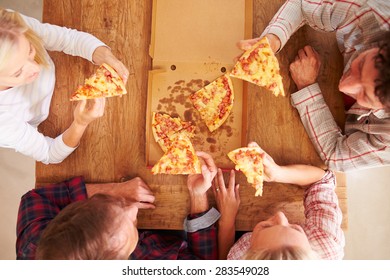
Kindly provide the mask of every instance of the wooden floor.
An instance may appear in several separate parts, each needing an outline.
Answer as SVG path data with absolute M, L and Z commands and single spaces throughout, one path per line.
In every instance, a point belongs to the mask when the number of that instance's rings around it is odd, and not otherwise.
M 139 211 L 139 228 L 174 229 L 181 229 L 189 204 L 185 176 L 152 175 L 147 167 L 145 156 L 145 128 L 148 76 L 152 64 L 149 54 L 152 14 L 152 0 L 113 0 L 109 1 L 97 0 L 83 0 L 79 1 L 63 0 L 44 0 L 43 21 L 50 23 L 78 29 L 93 34 L 110 46 L 114 54 L 128 66 L 130 74 L 127 86 L 128 94 L 121 98 L 112 98 L 107 100 L 105 116 L 91 125 L 84 136 L 78 149 L 62 163 L 58 165 L 45 165 L 37 163 L 36 173 L 37 185 L 52 182 L 57 182 L 76 175 L 83 175 L 88 183 L 118 181 L 125 177 L 141 176 L 149 185 L 156 195 L 156 210 Z M 247 109 L 247 141 L 256 141 L 280 164 L 302 163 L 324 167 L 322 162 L 315 151 L 302 125 L 297 112 L 291 105 L 289 98 L 276 98 L 261 88 L 248 84 Z M 323 59 L 323 64 L 319 80 L 324 96 L 338 124 L 343 127 L 344 117 L 342 99 L 337 87 L 342 69 L 342 59 L 338 51 L 334 35 L 319 33 L 305 27 L 298 31 L 278 55 L 287 94 L 297 90 L 289 77 L 288 67 L 299 49 L 308 44 L 312 45 L 320 54 Z M 247 186 L 245 178 L 239 173 L 241 204 L 237 219 L 237 230 L 250 231 L 255 224 L 277 210 L 283 210 L 291 222 L 300 222 L 303 218 L 303 208 L 302 204 L 303 190 L 294 186 L 282 184 L 265 184 L 263 197 L 255 199 L 253 189 Z M 56 75 L 57 81 L 49 118 L 38 128 L 46 135 L 55 137 L 67 128 L 72 121 L 73 111 L 76 104 L 69 102 L 70 93 L 97 67 L 82 59 L 60 53 L 51 53 L 57 69 Z M 260 36 L 261 32 L 284 1 L 280 0 L 271 1 L 253 0 L 253 37 Z M 337 191 L 340 205 L 344 215 L 343 228 L 347 228 L 347 199 L 345 179 L 340 175 Z M 210 192 L 210 203 L 215 203 Z

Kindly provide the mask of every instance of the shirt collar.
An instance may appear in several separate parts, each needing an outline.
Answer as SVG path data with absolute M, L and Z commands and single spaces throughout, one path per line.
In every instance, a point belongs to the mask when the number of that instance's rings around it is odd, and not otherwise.
M 386 110 L 384 109 L 372 109 L 361 106 L 359 104 L 355 103 L 347 112 L 347 114 L 350 114 L 359 115 L 358 120 L 362 119 L 361 118 L 369 116 L 371 114 L 375 115 L 377 118 L 381 119 L 390 118 L 390 112 L 386 112 Z

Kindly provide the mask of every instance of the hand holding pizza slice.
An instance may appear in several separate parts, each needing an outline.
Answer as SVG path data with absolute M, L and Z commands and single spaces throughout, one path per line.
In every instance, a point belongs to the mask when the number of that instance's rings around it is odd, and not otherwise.
M 153 167 L 152 170 L 152 174 L 170 174 L 174 175 L 183 174 L 201 174 L 201 164 L 199 159 L 195 152 L 192 144 L 190 140 L 186 135 L 182 134 L 177 134 L 172 137 L 172 142 L 167 151 Z
M 239 148 L 228 153 L 228 157 L 236 164 L 235 169 L 237 170 L 241 170 L 247 178 L 248 183 L 250 183 L 256 190 L 255 196 L 262 196 L 263 188 L 263 183 L 264 179 L 263 177 L 264 171 L 263 166 L 262 151 L 260 147 L 242 147 L 244 148 Z
M 127 93 L 124 83 L 122 79 L 114 69 L 107 64 L 103 63 L 96 71 L 92 76 L 86 79 L 84 85 L 79 86 L 77 90 L 71 95 L 70 101 L 74 101 L 88 99 L 92 99 L 96 98 L 105 97 L 121 96 Z
M 278 61 L 274 53 L 271 48 L 267 37 L 263 37 L 241 56 L 235 65 L 231 73 L 231 76 L 247 81 L 266 88 L 271 91 L 276 96 L 280 95 L 285 96 L 280 70 Z

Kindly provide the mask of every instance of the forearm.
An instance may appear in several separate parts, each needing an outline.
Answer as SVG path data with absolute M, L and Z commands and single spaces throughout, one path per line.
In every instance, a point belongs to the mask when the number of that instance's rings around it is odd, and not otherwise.
M 276 182 L 292 184 L 302 186 L 306 186 L 314 183 L 320 180 L 324 176 L 325 172 L 323 169 L 314 166 L 306 165 L 289 165 L 287 166 L 280 166 L 276 174 L 275 179 Z
M 227 256 L 229 252 L 235 241 L 235 226 L 234 222 L 229 224 L 224 223 L 220 220 L 218 224 L 218 255 L 220 260 L 223 260 L 227 259 Z
M 95 194 L 99 193 L 108 194 L 112 193 L 112 190 L 115 189 L 118 184 L 119 183 L 103 183 L 99 184 L 86 184 L 87 197 L 91 197 Z
M 83 135 L 88 125 L 83 124 L 79 124 L 75 121 L 73 121 L 69 128 L 63 133 L 63 142 L 69 147 L 70 147 L 74 148 L 78 146 Z
M 261 36 L 268 34 L 274 34 L 280 39 L 281 43 L 280 49 L 282 49 L 291 36 L 302 26 L 306 24 L 310 25 L 313 29 L 330 32 L 335 31 L 338 26 L 342 25 L 345 20 L 345 15 L 347 15 L 350 7 L 348 5 L 353 6 L 353 3 L 348 4 L 338 1 L 330 0 L 325 3 L 321 0 L 304 1 L 302 0 L 287 0 L 278 11 L 264 31 Z
M 61 135 L 53 139 L 42 134 L 34 127 L 27 123 L 22 122 L 7 114 L 0 114 L 0 142 L 2 146 L 15 149 L 17 151 L 36 160 L 45 164 L 59 163 L 63 161 L 68 155 L 74 151 L 74 149 L 64 144 L 63 140 Z
M 196 194 L 192 192 L 190 192 L 190 215 L 198 214 L 206 211 L 209 209 L 209 205 L 207 195 L 206 193 L 202 194 Z
M 101 46 L 105 46 L 105 44 L 94 36 L 88 33 L 65 27 L 49 24 L 43 24 L 37 20 L 31 17 L 23 16 L 23 18 L 26 22 L 38 35 L 43 41 L 45 49 L 52 51 L 61 51 L 67 54 L 75 56 L 79 56 L 88 60 L 92 62 L 92 55 L 95 49 Z
M 272 19 L 269 24 L 265 29 L 261 36 L 265 36 L 267 34 L 272 34 L 280 39 L 280 44 L 278 50 L 282 49 L 293 33 L 301 27 L 304 23 L 304 18 L 302 10 L 302 5 L 301 0 L 289 0 L 285 2 Z
M 330 158 L 338 157 L 336 147 L 338 142 L 344 137 L 341 132 L 341 130 L 336 123 L 324 99 L 319 85 L 315 83 L 295 93 L 291 96 L 292 102 L 299 113 L 302 123 L 314 146 L 322 160 L 328 165 Z

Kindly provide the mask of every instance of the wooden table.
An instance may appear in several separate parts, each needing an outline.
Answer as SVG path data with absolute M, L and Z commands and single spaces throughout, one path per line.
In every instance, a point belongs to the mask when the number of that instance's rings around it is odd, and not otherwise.
M 58 182 L 73 176 L 83 175 L 89 183 L 119 181 L 125 177 L 141 176 L 148 184 L 156 196 L 156 210 L 140 210 L 138 227 L 153 229 L 181 229 L 183 221 L 189 207 L 189 199 L 186 186 L 186 176 L 152 175 L 146 167 L 145 156 L 145 128 L 148 76 L 151 65 L 151 59 L 148 53 L 150 40 L 152 9 L 152 0 L 113 0 L 109 1 L 97 0 L 44 0 L 43 22 L 74 28 L 93 34 L 111 47 L 114 54 L 128 66 L 130 74 L 127 86 L 128 93 L 125 97 L 107 99 L 105 116 L 91 124 L 84 136 L 78 149 L 59 165 L 44 165 L 37 162 L 36 173 L 37 186 L 47 183 Z M 302 125 L 297 112 L 291 105 L 289 98 L 277 98 L 255 86 L 248 85 L 248 118 L 247 139 L 256 141 L 280 164 L 304 163 L 324 167 Z M 342 59 L 337 47 L 334 35 L 315 32 L 309 28 L 303 27 L 295 34 L 278 56 L 287 92 L 293 92 L 297 89 L 289 77 L 288 65 L 294 58 L 298 50 L 307 44 L 314 46 L 323 58 L 323 64 L 319 82 L 325 98 L 338 124 L 343 128 L 344 118 L 342 98 L 337 89 L 337 84 L 342 72 Z M 299 222 L 303 220 L 302 189 L 294 186 L 274 183 L 265 185 L 263 198 L 254 197 L 254 190 L 248 186 L 243 175 L 237 174 L 240 185 L 241 204 L 237 218 L 237 230 L 249 231 L 259 221 L 266 218 L 277 209 L 284 211 L 292 222 Z M 75 104 L 68 101 L 70 94 L 95 68 L 92 64 L 80 58 L 68 56 L 62 53 L 51 53 L 57 69 L 56 74 L 57 80 L 49 118 L 38 128 L 46 135 L 55 137 L 67 128 L 72 121 Z M 259 36 L 272 17 L 284 1 L 280 0 L 272 1 L 254 0 L 254 14 L 253 37 Z M 345 178 L 340 173 L 337 192 L 344 216 L 343 227 L 347 228 L 347 200 Z M 215 204 L 210 191 L 210 203 Z

